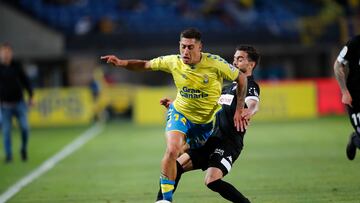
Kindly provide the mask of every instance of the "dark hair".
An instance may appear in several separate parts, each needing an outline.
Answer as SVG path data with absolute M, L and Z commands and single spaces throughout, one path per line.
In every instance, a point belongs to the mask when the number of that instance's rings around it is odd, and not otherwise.
M 260 61 L 260 56 L 256 49 L 252 46 L 248 45 L 241 45 L 236 47 L 236 51 L 243 51 L 247 53 L 248 55 L 248 59 L 254 62 L 255 62 L 255 64 L 254 69 Z
M 10 44 L 11 43 L 5 42 L 1 43 L 0 42 L 0 47 L 12 48 Z
M 190 28 L 183 30 L 180 35 L 180 41 L 181 39 L 181 38 L 196 39 L 197 41 L 201 41 L 201 33 L 198 29 L 194 28 Z

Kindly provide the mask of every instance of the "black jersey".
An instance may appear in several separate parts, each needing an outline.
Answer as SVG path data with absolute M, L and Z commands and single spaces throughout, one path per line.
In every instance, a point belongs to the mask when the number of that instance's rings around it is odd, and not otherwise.
M 0 64 L 0 102 L 18 102 L 23 100 L 23 89 L 26 89 L 28 92 L 30 97 L 32 97 L 33 93 L 33 89 L 32 88 L 29 80 L 22 68 L 20 67 L 16 64 L 11 64 L 10 66 L 6 66 L 2 64 Z
M 237 100 L 236 96 L 236 92 L 237 84 L 233 82 L 232 84 L 224 87 L 222 91 L 222 94 L 218 102 L 222 105 L 222 109 L 218 113 L 216 119 L 216 124 L 213 137 L 214 136 L 221 138 L 225 142 L 230 145 L 233 145 L 236 149 L 241 150 L 243 145 L 243 137 L 246 132 L 238 132 L 236 128 L 234 127 L 234 123 L 233 119 L 236 109 Z M 259 100 L 260 90 L 259 85 L 257 84 L 252 76 L 247 76 L 247 94 L 245 100 L 252 99 Z
M 349 69 L 349 71 L 348 76 L 346 81 L 346 85 L 354 101 L 358 103 L 360 102 L 360 87 L 359 83 L 360 79 L 360 35 L 357 35 L 346 43 L 346 44 L 341 51 L 337 59 L 338 61 L 339 62 L 345 65 L 348 65 Z

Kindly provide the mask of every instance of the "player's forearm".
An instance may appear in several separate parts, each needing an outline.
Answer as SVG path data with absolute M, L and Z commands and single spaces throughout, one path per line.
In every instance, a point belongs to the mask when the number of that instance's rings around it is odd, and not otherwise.
M 124 64 L 119 66 L 132 71 L 144 71 L 149 69 L 150 67 L 150 63 L 149 61 L 141 60 L 124 60 Z
M 346 85 L 346 66 L 337 61 L 335 61 L 334 68 L 335 77 L 338 82 L 339 85 L 342 92 L 348 91 Z
M 242 109 L 244 108 L 246 92 L 247 88 L 247 79 L 245 75 L 240 73 L 238 78 L 237 81 L 237 90 L 236 94 L 237 98 L 237 104 L 236 108 L 238 109 Z

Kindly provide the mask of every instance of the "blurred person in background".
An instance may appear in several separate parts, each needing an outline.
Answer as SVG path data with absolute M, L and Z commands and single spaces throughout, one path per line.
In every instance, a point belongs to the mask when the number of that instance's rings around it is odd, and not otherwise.
M 118 67 L 123 67 L 132 71 L 151 70 L 155 71 L 158 70 L 167 72 L 173 75 L 174 81 L 177 88 L 177 95 L 175 101 L 169 106 L 166 128 L 166 139 L 167 147 L 161 165 L 161 173 L 160 182 L 163 198 L 166 201 L 171 202 L 177 171 L 177 164 L 176 160 L 183 151 L 183 147 L 185 142 L 192 148 L 197 148 L 203 145 L 210 135 L 213 129 L 213 123 L 216 113 L 220 107 L 217 102 L 221 94 L 221 88 L 224 79 L 237 81 L 237 99 L 238 103 L 234 117 L 234 124 L 238 131 L 243 130 L 245 123 L 241 117 L 244 106 L 244 101 L 246 90 L 246 76 L 235 67 L 227 62 L 219 56 L 202 52 L 201 33 L 196 29 L 191 28 L 183 31 L 180 35 L 179 49 L 180 55 L 171 55 L 158 57 L 149 61 L 141 60 L 122 60 L 113 55 L 102 56 L 101 59 Z
M 346 106 L 350 119 L 350 121 L 355 131 L 350 135 L 346 150 L 346 153 L 349 160 L 354 160 L 356 153 L 356 148 L 360 148 L 360 87 L 359 83 L 360 79 L 360 35 L 358 35 L 348 41 L 339 54 L 334 64 L 334 72 L 342 93 L 342 101 Z
M 28 92 L 29 98 L 29 104 L 32 104 L 33 90 L 29 79 L 25 73 L 22 68 L 12 62 L 13 56 L 13 52 L 12 47 L 8 44 L 1 44 L 0 47 L 0 103 L 2 118 L 2 124 L 3 140 L 5 152 L 5 162 L 7 163 L 11 162 L 13 158 L 12 154 L 11 135 L 12 121 L 12 117 L 16 117 L 21 131 L 21 145 L 20 152 L 21 158 L 24 162 L 28 159 L 27 148 L 29 136 L 29 128 L 27 114 L 27 105 L 25 102 L 23 92 L 24 88 Z
M 238 132 L 234 126 L 232 118 L 235 113 L 237 101 L 236 100 L 236 90 L 237 86 L 235 82 L 224 87 L 218 103 L 222 105 L 222 109 L 216 116 L 216 120 L 215 129 L 212 135 L 203 146 L 197 149 L 191 149 L 180 156 L 177 160 L 177 166 L 178 166 L 175 186 L 175 190 L 180 180 L 182 174 L 189 171 L 198 169 L 207 170 L 205 178 L 205 183 L 207 187 L 213 191 L 218 193 L 227 200 L 238 203 L 249 203 L 250 201 L 239 191 L 231 184 L 221 179 L 230 172 L 232 166 L 239 156 L 243 148 L 243 141 L 246 131 Z M 251 46 L 244 45 L 237 47 L 234 56 L 233 65 L 243 72 L 247 77 L 247 94 L 245 100 L 245 108 L 243 112 L 244 119 L 250 121 L 258 110 L 260 90 L 259 86 L 255 81 L 253 75 L 253 71 L 259 62 L 260 56 L 256 49 Z M 166 98 L 161 100 L 161 104 L 168 108 L 172 101 Z M 161 190 L 159 190 L 156 201 L 159 203 L 162 198 Z

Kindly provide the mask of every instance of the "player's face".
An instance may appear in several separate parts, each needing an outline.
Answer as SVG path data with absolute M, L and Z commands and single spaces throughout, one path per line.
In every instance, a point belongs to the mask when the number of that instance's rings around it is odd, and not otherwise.
M 11 62 L 12 58 L 12 49 L 10 47 L 6 46 L 0 46 L 0 59 L 1 63 L 7 64 Z
M 237 50 L 234 55 L 233 64 L 236 67 L 243 72 L 247 72 L 253 65 L 254 67 L 254 62 L 249 60 L 248 58 L 248 54 L 244 51 L 241 51 Z
M 197 39 L 181 38 L 180 43 L 180 48 L 179 46 L 181 57 L 182 59 L 185 64 L 195 64 L 199 62 L 200 62 L 201 56 L 201 52 L 202 46 L 201 42 L 196 40 Z

